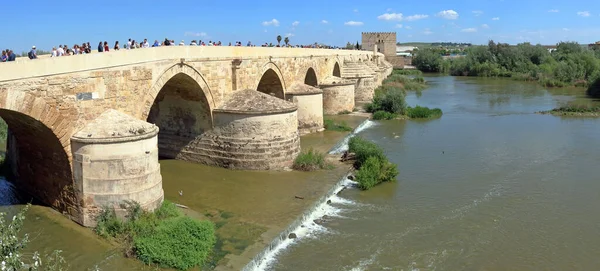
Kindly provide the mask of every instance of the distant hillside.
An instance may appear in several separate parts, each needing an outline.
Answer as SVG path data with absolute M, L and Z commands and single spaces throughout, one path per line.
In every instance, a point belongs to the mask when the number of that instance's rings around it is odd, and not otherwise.
M 397 45 L 406 46 L 412 46 L 417 47 L 421 49 L 424 49 L 434 47 L 438 47 L 442 46 L 443 47 L 447 47 L 451 46 L 454 47 L 457 45 L 461 46 L 459 47 L 463 47 L 468 43 L 461 43 L 441 42 L 405 42 L 401 43 L 397 43 Z M 469 46 L 472 44 L 468 44 Z

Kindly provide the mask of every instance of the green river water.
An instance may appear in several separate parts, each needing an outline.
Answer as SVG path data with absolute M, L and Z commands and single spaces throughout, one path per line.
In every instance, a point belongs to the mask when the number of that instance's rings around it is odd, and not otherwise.
M 408 104 L 442 108 L 444 115 L 440 119 L 425 121 L 383 121 L 359 134 L 382 145 L 391 160 L 399 165 L 398 183 L 384 184 L 364 193 L 354 189 L 344 190 L 333 214 L 326 217 L 323 228 L 283 250 L 269 267 L 273 270 L 600 270 L 600 169 L 600 119 L 566 118 L 532 113 L 550 109 L 565 101 L 594 103 L 582 96 L 583 90 L 556 90 L 550 92 L 539 86 L 514 81 L 447 77 L 427 77 L 431 87 L 420 94 L 408 93 Z
M 600 217 L 597 210 L 600 205 L 600 184 L 597 165 L 600 161 L 600 119 L 569 118 L 532 114 L 537 111 L 550 109 L 565 101 L 590 102 L 580 89 L 547 90 L 537 85 L 514 81 L 447 77 L 427 77 L 430 87 L 419 95 L 409 91 L 408 104 L 443 108 L 444 114 L 440 119 L 425 121 L 383 121 L 359 134 L 380 144 L 400 170 L 397 183 L 384 184 L 365 192 L 354 189 L 344 190 L 334 205 L 336 212 L 323 219 L 323 226 L 282 250 L 270 264 L 270 270 L 598 270 L 600 265 Z M 177 161 L 161 161 L 166 198 L 185 204 L 196 210 L 210 209 L 206 201 L 221 206 L 231 205 L 231 214 L 251 212 L 242 220 L 234 222 L 242 226 L 230 230 L 247 232 L 248 238 L 254 238 L 265 230 L 258 226 L 246 227 L 244 223 L 260 225 L 266 221 L 284 226 L 285 220 L 277 221 L 279 216 L 261 217 L 262 210 L 284 214 L 288 208 L 304 208 L 300 206 L 286 206 L 286 201 L 277 198 L 267 201 L 259 195 L 273 195 L 294 189 L 301 191 L 308 174 L 293 172 L 236 172 Z M 24 231 L 31 235 L 30 251 L 62 250 L 73 270 L 87 270 L 97 265 L 103 270 L 154 270 L 131 259 L 123 258 L 122 251 L 46 207 L 34 206 L 29 212 Z M 20 206 L 12 205 L 11 185 L 0 181 L 1 211 L 12 212 Z M 304 137 L 304 142 L 324 148 L 334 145 L 340 135 Z M 318 178 L 335 178 L 339 173 L 325 173 L 308 181 L 318 182 Z M 246 201 L 241 207 L 227 202 Z M 179 189 L 184 191 L 184 197 L 177 196 Z

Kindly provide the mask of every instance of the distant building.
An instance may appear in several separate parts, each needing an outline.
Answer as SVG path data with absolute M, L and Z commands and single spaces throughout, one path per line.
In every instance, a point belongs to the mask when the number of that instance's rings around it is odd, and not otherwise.
M 399 56 L 408 57 L 412 57 L 412 53 L 416 48 L 418 51 L 418 47 L 410 46 L 405 46 L 397 45 L 396 48 L 396 55 Z
M 390 62 L 394 67 L 398 67 L 403 68 L 406 64 L 411 62 L 409 56 L 406 57 L 397 55 L 397 45 L 396 32 L 362 32 L 362 50 L 373 51 L 375 45 L 377 45 L 377 51 L 385 55 L 386 60 Z

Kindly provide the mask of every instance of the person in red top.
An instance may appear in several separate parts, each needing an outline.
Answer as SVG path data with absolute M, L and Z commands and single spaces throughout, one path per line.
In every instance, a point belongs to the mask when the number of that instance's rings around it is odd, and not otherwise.
M 104 44 L 104 52 L 109 52 L 109 47 L 107 41 L 105 41 Z

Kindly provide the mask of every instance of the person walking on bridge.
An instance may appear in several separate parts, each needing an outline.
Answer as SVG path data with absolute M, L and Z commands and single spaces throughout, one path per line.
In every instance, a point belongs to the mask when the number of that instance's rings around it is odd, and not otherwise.
M 37 59 L 36 46 L 32 46 L 32 48 L 28 54 L 29 59 Z

